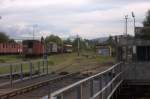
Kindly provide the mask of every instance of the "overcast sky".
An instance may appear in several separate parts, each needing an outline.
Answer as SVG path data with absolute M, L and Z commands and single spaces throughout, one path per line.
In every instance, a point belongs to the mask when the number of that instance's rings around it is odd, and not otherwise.
M 142 26 L 142 21 L 144 20 L 145 16 L 147 10 L 150 9 L 150 0 L 0 0 L 0 16 L 2 16 L 2 19 L 0 21 L 0 31 L 2 31 L 6 32 L 9 36 L 14 37 L 27 37 L 32 36 L 32 30 L 34 26 L 35 28 L 36 34 L 34 35 L 39 36 L 44 36 L 52 34 L 58 35 L 62 37 L 67 37 L 79 34 L 82 37 L 91 39 L 92 38 L 103 37 L 111 35 L 116 35 L 123 34 L 124 32 L 124 16 L 128 14 L 129 16 L 129 27 L 128 32 L 129 34 L 133 34 L 133 20 L 131 16 L 131 12 L 134 11 L 136 18 L 136 25 L 138 26 Z

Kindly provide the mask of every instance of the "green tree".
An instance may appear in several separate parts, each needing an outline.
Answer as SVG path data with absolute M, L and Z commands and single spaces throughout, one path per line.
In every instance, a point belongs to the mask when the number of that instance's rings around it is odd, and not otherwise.
M 59 36 L 53 35 L 49 35 L 51 36 L 47 36 L 45 39 L 46 44 L 50 42 L 54 42 L 59 45 L 62 45 L 62 40 Z
M 145 20 L 143 22 L 144 27 L 149 27 L 150 25 L 150 10 L 148 10 Z
M 1 32 L 0 33 L 0 42 L 8 42 L 9 41 L 9 37 L 5 34 L 7 33 Z
M 72 42 L 69 38 L 65 40 L 62 42 L 65 44 L 72 44 Z
M 108 40 L 106 42 L 113 47 L 115 46 L 115 41 L 114 41 L 112 36 L 109 36 Z
M 96 44 L 95 41 L 86 39 L 84 39 L 84 41 L 86 45 L 86 49 L 89 50 L 94 50 Z
M 150 40 L 150 10 L 149 10 L 146 15 L 146 17 L 144 21 L 143 22 L 143 26 L 144 26 L 141 31 L 143 34 L 144 35 L 140 35 L 140 38 L 148 40 Z
M 81 50 L 85 50 L 87 47 L 85 41 L 81 38 L 75 38 L 73 41 L 73 47 L 74 51 L 77 51 L 78 49 L 78 39 L 79 41 L 79 49 Z
M 15 43 L 17 42 L 13 39 L 9 39 L 8 42 L 11 43 Z

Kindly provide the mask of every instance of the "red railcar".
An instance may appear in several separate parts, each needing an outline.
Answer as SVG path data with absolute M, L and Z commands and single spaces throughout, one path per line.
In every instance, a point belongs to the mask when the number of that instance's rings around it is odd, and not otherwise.
M 6 43 L 0 43 L 0 54 L 4 54 L 2 55 L 9 54 L 18 54 L 22 53 L 22 45 L 17 43 L 10 43 L 4 42 Z
M 35 40 L 25 40 L 22 42 L 23 46 L 23 54 L 26 56 L 39 56 L 44 54 L 44 45 L 41 41 Z

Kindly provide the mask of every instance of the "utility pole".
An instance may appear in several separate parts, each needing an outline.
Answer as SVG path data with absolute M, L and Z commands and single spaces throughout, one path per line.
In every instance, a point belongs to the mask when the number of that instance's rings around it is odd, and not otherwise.
M 136 46 L 133 46 L 133 56 L 134 54 L 133 58 L 135 62 L 137 61 L 136 48 Z M 132 14 L 133 21 L 134 29 L 134 36 L 135 34 L 135 26 L 136 28 L 135 21 L 135 16 L 134 12 L 130 13 Z M 135 73 L 135 75 L 136 75 L 136 74 Z
M 132 14 L 133 19 L 134 31 L 134 35 L 135 33 L 135 15 L 133 11 Z
M 77 35 L 77 40 L 78 44 L 77 47 L 78 45 L 77 51 L 78 49 L 78 57 L 80 54 L 80 40 L 79 35 Z
M 126 40 L 125 49 L 125 60 L 127 63 L 128 58 L 128 54 L 127 56 L 128 52 L 128 48 L 127 41 L 128 27 L 128 15 L 125 15 L 125 36 Z
M 125 34 L 127 37 L 128 31 L 128 15 L 125 15 Z
M 35 29 L 37 28 L 37 24 L 36 24 L 32 26 L 33 30 L 33 39 L 34 41 L 35 33 Z

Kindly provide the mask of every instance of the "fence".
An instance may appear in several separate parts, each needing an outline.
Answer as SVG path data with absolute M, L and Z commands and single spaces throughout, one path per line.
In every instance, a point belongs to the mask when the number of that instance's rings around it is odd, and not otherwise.
M 55 92 L 51 94 L 51 98 L 49 99 L 110 99 L 113 94 L 115 91 L 120 85 L 123 81 L 124 77 L 125 67 L 124 67 L 122 62 L 119 63 L 104 71 L 100 73 L 84 79 L 80 81 L 66 87 Z
M 48 60 L 40 60 L 38 61 L 27 62 L 13 63 L 0 65 L 0 76 L 1 80 L 3 78 L 7 79 L 5 78 L 9 79 L 10 83 L 11 87 L 12 85 L 14 80 L 15 81 L 27 79 L 31 79 L 36 76 L 39 76 L 44 75 L 49 73 Z

